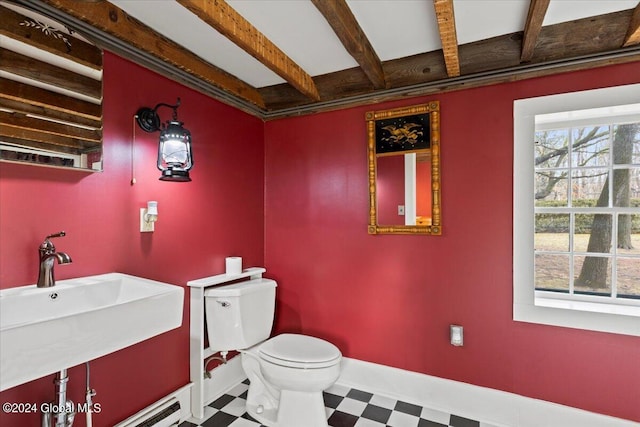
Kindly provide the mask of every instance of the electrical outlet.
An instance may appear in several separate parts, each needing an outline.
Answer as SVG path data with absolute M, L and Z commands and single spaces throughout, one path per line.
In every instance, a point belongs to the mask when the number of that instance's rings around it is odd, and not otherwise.
M 398 205 L 398 215 L 400 216 L 404 216 L 405 214 L 405 206 L 403 205 Z
M 463 326 L 457 325 L 450 325 L 450 341 L 451 345 L 458 346 L 463 346 L 464 342 L 463 341 Z

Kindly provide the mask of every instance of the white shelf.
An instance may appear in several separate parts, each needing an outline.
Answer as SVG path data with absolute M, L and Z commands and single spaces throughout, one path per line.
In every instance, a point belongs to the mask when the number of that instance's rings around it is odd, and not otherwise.
M 220 391 L 216 386 L 216 378 L 205 378 L 204 360 L 215 353 L 209 348 L 204 346 L 205 338 L 205 292 L 206 288 L 246 278 L 253 280 L 261 278 L 266 269 L 261 267 L 251 267 L 243 270 L 240 274 L 231 275 L 221 274 L 186 282 L 190 289 L 190 379 L 193 385 L 191 389 L 191 410 L 194 417 L 200 419 L 204 418 L 204 405 L 210 402 L 210 398 Z
M 266 272 L 266 269 L 261 267 L 249 267 L 251 268 L 244 269 L 242 273 L 233 275 L 222 274 L 216 275 L 194 280 L 187 282 L 188 286 L 196 288 L 202 288 L 217 285 L 247 277 L 256 276 L 261 277 L 262 273 Z

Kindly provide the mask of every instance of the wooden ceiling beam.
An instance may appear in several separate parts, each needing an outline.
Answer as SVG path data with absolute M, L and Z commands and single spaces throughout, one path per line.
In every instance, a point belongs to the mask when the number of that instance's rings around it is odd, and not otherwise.
M 255 58 L 281 77 L 298 90 L 314 101 L 320 101 L 320 96 L 313 80 L 304 70 L 248 21 L 223 0 L 177 0 L 179 3 Z
M 441 51 L 434 51 L 384 62 L 385 77 L 393 91 L 389 92 L 373 91 L 367 78 L 359 67 L 315 77 L 316 82 L 324 100 L 335 100 L 336 102 L 315 107 L 306 107 L 305 99 L 288 85 L 283 84 L 260 88 L 261 93 L 270 109 L 268 119 L 300 114 L 305 114 L 350 106 L 405 98 L 549 75 L 635 61 L 640 60 L 640 48 L 632 47 L 635 53 L 623 56 L 608 57 L 606 52 L 619 50 L 632 14 L 632 9 L 542 27 L 535 53 L 530 63 L 524 64 L 520 61 L 522 45 L 522 31 L 465 44 L 459 46 L 460 64 L 465 73 L 461 81 L 453 83 L 448 80 Z M 573 62 L 574 58 L 591 58 L 586 61 Z M 553 66 L 545 67 L 546 62 L 554 62 Z
M 345 0 L 311 0 L 312 2 L 325 18 L 350 55 L 355 59 L 376 89 L 383 89 L 388 87 L 386 82 L 382 64 L 380 60 Z
M 530 0 L 529 8 L 524 30 L 523 37 L 521 58 L 521 62 L 527 62 L 532 59 L 537 40 L 541 30 L 544 18 L 550 2 L 550 0 Z
M 73 0 L 40 0 L 72 17 L 92 26 L 105 33 L 182 71 L 230 94 L 261 108 L 265 108 L 264 102 L 256 88 L 203 60 L 132 17 L 108 1 L 88 1 L 84 2 Z
M 625 39 L 622 46 L 626 47 L 638 44 L 640 44 L 640 2 L 635 8 L 632 15 L 629 25 Z
M 460 76 L 460 68 L 455 20 L 453 4 L 453 0 L 433 0 L 443 51 L 444 59 L 448 76 L 453 77 Z
M 629 9 L 602 15 L 589 17 L 542 27 L 536 46 L 533 57 L 530 64 L 538 64 L 543 63 L 602 54 L 619 50 L 628 29 L 633 10 Z
M 638 60 L 640 53 L 637 46 L 632 46 L 624 57 L 616 54 L 623 42 L 632 43 L 637 30 L 638 8 L 542 27 L 539 33 L 531 62 L 524 64 L 520 62 L 523 49 L 523 31 L 463 45 L 457 46 L 459 66 L 465 71 L 464 78 L 453 82 L 447 79 L 446 65 L 440 50 L 384 62 L 383 67 L 386 82 L 392 91 L 376 91 L 360 66 L 313 78 L 323 101 L 319 105 L 310 104 L 308 98 L 289 84 L 275 85 L 257 89 L 249 87 L 261 102 L 259 110 L 246 104 L 247 94 L 240 96 L 227 89 L 228 94 L 243 101 L 238 102 L 241 109 L 264 119 L 322 111 L 354 105 L 428 94 L 546 75 Z M 202 79 L 204 83 L 192 87 L 206 94 L 211 94 L 210 87 L 224 88 L 219 82 L 213 83 L 193 71 L 194 67 L 182 64 L 170 47 L 172 42 L 163 39 L 156 33 L 150 36 L 145 34 L 149 29 L 103 0 L 91 3 L 74 0 L 37 0 L 51 5 L 72 16 L 67 10 L 76 8 L 86 12 L 89 16 L 93 13 L 108 21 L 105 27 L 122 25 L 134 33 L 122 38 L 113 36 L 114 31 L 106 31 L 84 19 L 92 26 L 101 30 L 94 33 L 89 30 L 88 35 L 105 34 L 106 41 L 98 37 L 103 46 L 111 46 L 108 39 L 127 42 L 142 52 L 147 48 L 159 50 L 154 57 L 176 67 L 175 75 L 163 68 L 160 73 L 174 79 Z M 574 58 L 584 58 L 574 63 Z

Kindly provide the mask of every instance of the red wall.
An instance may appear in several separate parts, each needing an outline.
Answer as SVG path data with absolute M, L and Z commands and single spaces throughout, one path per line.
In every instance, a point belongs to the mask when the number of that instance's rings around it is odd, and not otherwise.
M 65 229 L 67 236 L 55 241 L 57 249 L 71 254 L 74 263 L 56 267 L 56 278 L 60 279 L 118 271 L 184 286 L 188 280 L 223 273 L 225 256 L 236 255 L 244 257 L 244 266 L 263 265 L 264 171 L 263 127 L 262 121 L 163 78 L 107 52 L 104 59 L 104 172 L 93 174 L 0 163 L 0 287 L 4 288 L 36 283 L 38 273 L 37 248 L 47 234 Z M 189 382 L 189 292 L 186 288 L 183 324 L 181 328 L 91 362 L 92 387 L 98 392 L 93 401 L 101 404 L 102 413 L 94 415 L 94 427 L 111 426 Z M 158 136 L 135 129 L 135 167 L 137 183 L 131 186 L 131 142 L 133 138 L 133 116 L 140 106 L 154 107 L 159 102 L 174 103 L 178 96 L 183 101 L 177 113 L 193 136 L 194 166 L 191 183 L 158 182 L 159 171 L 155 167 Z M 0 393 L 1 402 L 50 402 L 54 397 L 53 375 Z M 159 201 L 159 219 L 154 233 L 139 233 L 139 211 L 149 199 Z M 69 397 L 76 402 L 84 401 L 84 365 L 70 369 Z M 0 425 L 39 425 L 39 414 L 17 416 L 0 413 Z M 170 118 L 171 110 L 162 108 L 159 113 L 163 121 Z M 78 415 L 74 425 L 85 426 L 84 417 Z
M 640 82 L 640 62 L 629 64 L 400 101 L 268 122 L 265 127 L 266 187 L 265 259 L 269 275 L 279 281 L 278 331 L 299 331 L 329 339 L 339 346 L 345 356 L 506 391 L 620 417 L 640 421 L 640 338 L 634 337 L 514 322 L 512 318 L 512 211 L 513 99 Z M 368 197 L 365 111 L 420 104 L 437 98 L 441 103 L 442 222 L 443 236 L 367 235 Z M 465 326 L 465 346 L 460 348 L 449 345 L 449 323 Z

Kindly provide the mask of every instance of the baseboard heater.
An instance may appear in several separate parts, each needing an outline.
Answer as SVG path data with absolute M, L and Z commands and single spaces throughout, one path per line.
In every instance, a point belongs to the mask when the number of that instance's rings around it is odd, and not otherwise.
M 116 426 L 117 427 L 169 427 L 178 425 L 180 420 L 181 408 L 179 400 L 174 397 L 165 402 L 158 405 L 150 407 L 147 411 L 137 414 Z

